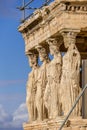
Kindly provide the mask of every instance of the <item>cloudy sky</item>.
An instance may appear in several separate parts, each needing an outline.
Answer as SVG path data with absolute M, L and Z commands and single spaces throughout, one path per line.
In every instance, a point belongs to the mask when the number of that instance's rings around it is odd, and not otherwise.
M 21 13 L 16 9 L 16 6 L 20 6 L 22 4 L 22 0 L 0 0 L 0 130 L 9 130 L 22 130 L 21 127 L 22 127 L 22 123 L 27 121 L 28 120 L 27 113 L 26 104 L 25 106 L 26 84 L 27 76 L 30 71 L 30 69 L 28 63 L 27 58 L 24 53 L 24 42 L 22 38 L 22 36 L 17 30 L 17 28 L 20 24 Z
M 25 103 L 26 93 L 26 83 L 28 74 L 31 70 L 28 64 L 28 61 L 26 55 L 25 57 L 24 48 L 24 41 L 21 34 L 19 33 L 17 29 L 20 24 L 21 14 L 16 8 L 17 6 L 21 6 L 22 2 L 22 0 L 0 0 L 0 130 L 22 130 L 22 123 L 27 121 L 28 120 L 27 111 Z M 35 0 L 32 4 L 33 7 L 39 7 L 44 0 Z M 27 2 L 30 0 L 24 0 Z

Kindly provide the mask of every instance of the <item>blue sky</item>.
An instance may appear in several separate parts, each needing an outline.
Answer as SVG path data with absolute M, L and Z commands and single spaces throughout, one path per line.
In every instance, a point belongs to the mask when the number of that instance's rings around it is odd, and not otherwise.
M 28 74 L 31 70 L 28 64 L 28 60 L 26 56 L 25 55 L 25 50 L 24 41 L 21 34 L 19 33 L 17 29 L 20 24 L 21 13 L 16 9 L 16 7 L 21 5 L 22 4 L 22 0 L 0 0 L 0 130 L 7 130 L 7 128 L 10 130 L 14 130 L 16 127 L 16 130 L 22 127 L 22 122 L 26 121 L 28 120 L 27 111 L 25 103 L 26 97 L 26 83 Z M 38 2 L 38 0 L 35 0 L 32 6 L 38 7 L 44 0 Z M 27 3 L 28 0 L 26 0 Z
M 17 29 L 20 23 L 20 21 L 21 13 L 15 7 L 21 5 L 22 1 L 23 0 L 0 0 L 0 130 L 4 130 L 8 128 L 12 130 L 16 127 L 16 129 L 22 127 L 22 122 L 27 121 L 27 112 L 25 104 L 26 90 L 26 84 L 27 76 L 30 70 L 28 63 L 27 57 L 25 56 L 24 49 L 24 41 L 21 34 L 19 33 Z

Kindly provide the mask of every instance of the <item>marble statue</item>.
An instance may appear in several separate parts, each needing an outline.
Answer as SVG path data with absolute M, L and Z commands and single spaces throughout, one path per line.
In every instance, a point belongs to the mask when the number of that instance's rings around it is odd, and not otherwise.
M 47 83 L 45 92 L 44 97 L 45 106 L 47 107 L 48 111 L 48 116 L 49 116 L 48 118 L 52 119 L 57 117 L 61 115 L 61 108 L 60 97 L 59 93 L 60 87 L 61 74 L 62 70 L 62 57 L 59 50 L 60 46 L 62 43 L 62 41 L 57 41 L 56 39 L 52 38 L 51 38 L 47 40 L 48 45 L 49 43 L 50 54 L 53 55 L 54 58 L 53 59 L 49 64 L 47 70 L 47 81 L 48 81 Z
M 46 118 L 47 118 L 48 114 L 48 113 L 45 107 L 43 100 L 44 92 L 46 87 L 47 81 L 46 70 L 47 72 L 47 66 L 50 60 L 49 61 L 48 54 L 46 48 L 42 47 L 44 46 L 38 45 L 37 44 L 36 48 L 39 53 L 39 57 L 42 62 L 42 65 L 40 67 L 38 77 L 37 87 L 36 100 L 36 104 L 38 116 L 38 119 L 36 120 L 40 121 Z
M 80 76 L 80 54 L 75 44 L 76 41 L 75 40 L 76 38 L 73 33 L 67 33 L 69 34 L 64 34 L 64 42 L 65 48 L 67 48 L 68 49 L 64 56 L 63 57 L 62 75 L 61 80 L 61 97 L 62 107 L 64 115 L 67 115 L 75 101 L 81 90 L 80 86 L 79 82 L 80 84 L 80 78 L 79 80 Z M 81 99 L 80 102 L 77 104 L 75 109 L 73 110 L 72 115 L 73 116 L 80 116 L 81 114 Z
M 32 69 L 32 70 L 29 74 L 27 84 L 27 88 L 26 93 L 27 91 L 26 101 L 28 112 L 29 118 L 29 122 L 35 121 L 37 118 L 36 104 L 35 100 L 37 88 L 37 79 L 39 67 L 38 64 L 38 54 L 34 52 L 30 51 L 28 54 L 29 62 L 30 66 Z

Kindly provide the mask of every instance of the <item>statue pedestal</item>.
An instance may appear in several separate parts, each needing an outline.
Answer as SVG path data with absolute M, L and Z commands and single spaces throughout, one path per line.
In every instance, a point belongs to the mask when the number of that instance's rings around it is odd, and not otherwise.
M 64 119 L 65 118 L 60 118 L 59 120 L 59 118 L 55 120 L 47 120 L 39 122 L 34 122 L 30 124 L 31 123 L 24 123 L 23 126 L 24 130 L 58 130 L 58 129 L 62 123 Z M 87 119 L 82 119 L 81 117 L 78 117 L 74 118 L 70 118 L 66 123 L 62 130 L 87 130 Z

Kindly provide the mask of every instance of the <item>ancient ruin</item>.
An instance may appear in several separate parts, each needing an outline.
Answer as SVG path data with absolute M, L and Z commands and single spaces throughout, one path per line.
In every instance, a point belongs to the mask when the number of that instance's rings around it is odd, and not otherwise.
M 87 59 L 87 0 L 55 0 L 47 6 L 42 7 L 41 9 L 37 9 L 30 18 L 28 18 L 25 22 L 20 25 L 18 29 L 22 34 L 25 41 L 25 53 L 28 57 L 30 66 L 32 70 L 28 77 L 26 93 L 27 93 L 26 100 L 28 111 L 29 117 L 29 121 L 23 124 L 24 130 L 58 130 L 58 129 L 64 120 L 66 116 L 71 109 L 78 96 L 82 90 L 81 71 L 82 64 L 81 64 L 83 59 Z M 87 117 L 85 116 L 86 119 L 83 119 L 82 114 L 82 97 L 80 99 L 67 121 L 64 126 L 62 130 L 87 130 Z M 39 57 L 43 65 L 39 66 L 38 64 L 38 59 Z M 53 60 L 49 58 L 49 54 L 53 56 Z M 87 115 L 87 111 L 85 107 L 85 115 Z M 85 101 L 86 107 L 87 105 Z M 87 96 L 84 97 L 87 98 Z

